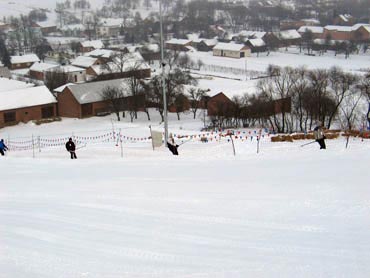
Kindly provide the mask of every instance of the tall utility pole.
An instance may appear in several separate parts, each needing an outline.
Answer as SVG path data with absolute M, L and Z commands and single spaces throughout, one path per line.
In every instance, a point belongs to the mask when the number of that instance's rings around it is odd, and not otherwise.
M 164 143 L 167 148 L 168 136 L 168 119 L 167 106 L 167 102 L 165 86 L 165 71 L 164 54 L 164 50 L 163 29 L 163 25 L 162 4 L 162 0 L 159 1 L 160 19 L 160 35 L 161 57 L 162 77 L 162 86 L 163 102 L 164 108 L 163 106 L 164 124 Z

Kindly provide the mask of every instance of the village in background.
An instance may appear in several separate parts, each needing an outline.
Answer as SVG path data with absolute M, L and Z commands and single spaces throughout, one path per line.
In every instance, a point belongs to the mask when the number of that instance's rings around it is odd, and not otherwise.
M 369 8 L 366 1 L 355 1 L 350 4 L 345 1 L 318 0 L 264 1 L 163 1 L 164 71 L 161 69 L 160 19 L 158 1 L 107 0 L 103 1 L 67 0 L 55 2 L 55 7 L 44 8 L 39 5 L 11 2 L 2 5 L 3 17 L 0 22 L 0 52 L 2 64 L 0 70 L 0 128 L 32 121 L 38 124 L 69 118 L 83 118 L 113 114 L 119 122 L 122 117 L 129 117 L 131 122 L 136 121 L 138 112 L 145 112 L 149 123 L 153 113 L 159 113 L 163 123 L 164 117 L 163 91 L 166 91 L 168 112 L 176 113 L 178 121 L 186 113 L 191 113 L 204 123 L 203 129 L 228 128 L 265 128 L 274 133 L 310 132 L 318 119 L 328 129 L 365 130 L 369 127 L 370 75 L 369 65 L 370 57 L 369 47 L 370 39 Z M 166 82 L 162 90 L 162 76 Z

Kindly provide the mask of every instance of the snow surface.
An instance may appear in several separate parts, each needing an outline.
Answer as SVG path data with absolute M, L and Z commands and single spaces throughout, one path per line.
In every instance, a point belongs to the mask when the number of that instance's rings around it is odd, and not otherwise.
M 261 140 L 261 152 L 256 154 L 256 142 L 253 130 L 246 131 L 247 141 L 235 140 L 237 156 L 233 156 L 230 142 L 225 138 L 218 142 L 201 143 L 198 138 L 179 147 L 180 156 L 175 157 L 162 147 L 153 152 L 150 141 L 124 142 L 122 159 L 119 146 L 113 141 L 88 144 L 77 152 L 79 159 L 70 160 L 62 142 L 60 146 L 43 148 L 32 157 L 32 150 L 8 152 L 6 157 L 0 157 L 1 177 L 0 194 L 0 277 L 29 278 L 52 277 L 184 277 L 231 278 L 259 277 L 368 277 L 370 272 L 370 218 L 369 156 L 370 140 L 351 139 L 349 148 L 345 149 L 345 139 L 327 140 L 328 150 L 320 151 L 317 144 L 300 147 L 306 141 L 291 143 L 271 143 L 267 135 Z M 95 136 L 114 129 L 127 136 L 149 136 L 149 123 L 156 130 L 162 130 L 158 115 L 152 111 L 152 122 L 146 122 L 143 114 L 132 124 L 126 118 L 119 124 L 113 116 L 81 120 L 71 119 L 40 126 L 29 124 L 1 129 L 0 136 L 18 142 L 29 140 L 31 134 L 49 140 L 71 136 Z M 184 134 L 200 134 L 201 119 L 192 120 L 191 115 L 183 116 L 184 120 L 176 121 L 176 115 L 170 114 L 170 132 Z

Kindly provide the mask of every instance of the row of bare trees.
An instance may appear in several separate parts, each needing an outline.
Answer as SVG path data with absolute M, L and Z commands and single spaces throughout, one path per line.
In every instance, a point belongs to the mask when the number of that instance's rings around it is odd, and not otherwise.
M 270 77 L 259 80 L 257 84 L 257 93 L 252 95 L 245 95 L 241 97 L 233 97 L 234 106 L 219 117 L 222 121 L 235 126 L 252 126 L 257 125 L 269 127 L 274 131 L 280 133 L 311 130 L 317 121 L 321 121 L 328 129 L 333 126 L 351 130 L 357 124 L 365 119 L 368 110 L 367 106 L 370 101 L 370 71 L 363 75 L 356 75 L 336 67 L 326 70 L 322 69 L 310 70 L 303 67 L 299 68 L 269 66 L 268 71 Z

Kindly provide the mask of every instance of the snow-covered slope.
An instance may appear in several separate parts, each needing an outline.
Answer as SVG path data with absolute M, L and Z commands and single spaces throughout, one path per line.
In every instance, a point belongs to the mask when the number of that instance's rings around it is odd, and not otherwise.
M 303 142 L 289 143 L 271 143 L 266 135 L 261 142 L 261 152 L 256 154 L 256 142 L 252 132 L 246 131 L 247 140 L 235 140 L 237 156 L 233 156 L 230 142 L 224 138 L 219 142 L 201 143 L 198 138 L 179 147 L 180 156 L 176 157 L 162 147 L 153 152 L 149 141 L 123 143 L 123 157 L 120 156 L 120 147 L 113 142 L 90 144 L 77 151 L 78 160 L 70 160 L 63 146 L 45 147 L 32 158 L 32 150 L 10 152 L 4 157 L 0 157 L 1 178 L 0 189 L 0 277 L 28 278 L 51 277 L 213 277 L 368 277 L 370 270 L 368 259 L 370 255 L 370 212 L 369 161 L 370 141 L 352 140 L 347 150 L 343 139 L 327 141 L 328 150 L 320 151 L 315 143 L 301 148 Z M 91 136 L 111 127 L 124 130 L 127 136 L 148 136 L 148 123 L 142 119 L 131 125 L 126 119 L 120 125 L 112 118 L 106 117 L 83 120 L 69 120 L 41 126 L 22 125 L 1 130 L 0 137 L 25 140 L 32 134 L 53 137 L 71 134 L 87 136 L 92 129 Z M 171 114 L 170 130 L 175 133 L 190 134 L 199 133 L 200 122 L 189 117 L 177 123 Z M 154 115 L 153 128 L 159 130 L 158 121 Z

